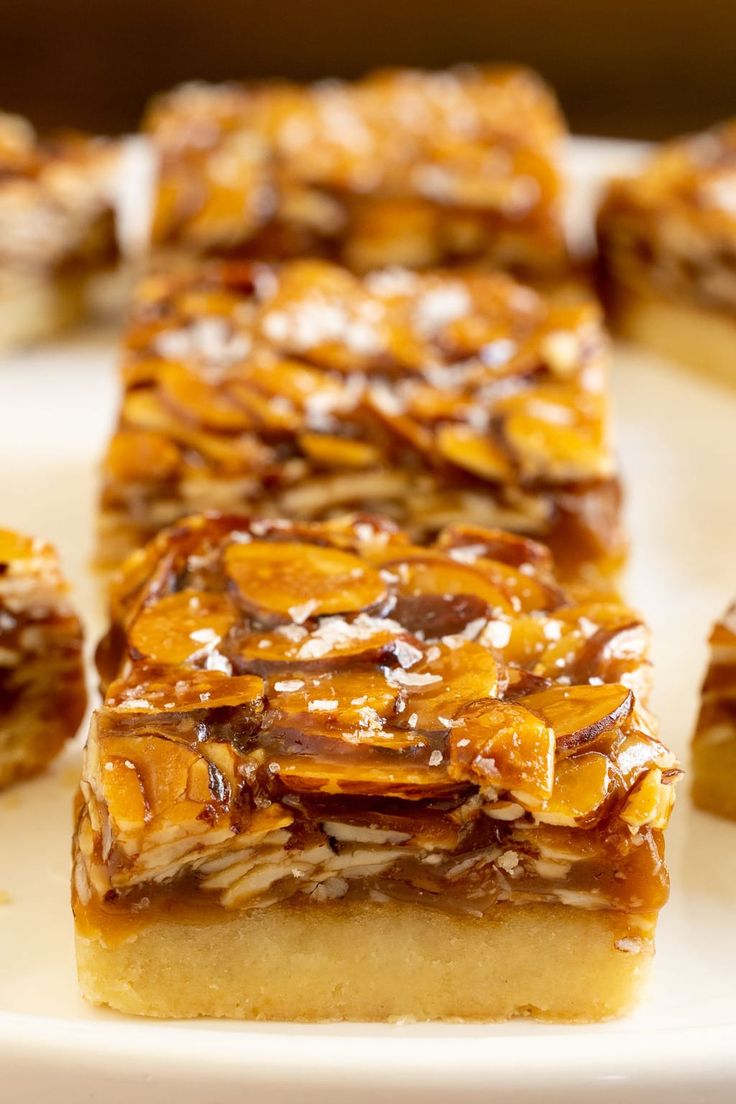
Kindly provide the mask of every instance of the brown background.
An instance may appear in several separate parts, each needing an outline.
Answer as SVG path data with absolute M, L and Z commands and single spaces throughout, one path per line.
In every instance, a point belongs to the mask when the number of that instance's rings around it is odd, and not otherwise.
M 705 124 L 736 111 L 736 0 L 459 0 L 175 0 L 0 0 L 0 105 L 27 113 L 41 128 L 67 124 L 110 132 L 134 127 L 148 94 L 184 79 L 281 74 L 304 78 L 328 75 L 355 75 L 375 65 L 403 63 L 439 66 L 461 60 L 520 60 L 538 67 L 555 86 L 577 132 L 654 138 Z

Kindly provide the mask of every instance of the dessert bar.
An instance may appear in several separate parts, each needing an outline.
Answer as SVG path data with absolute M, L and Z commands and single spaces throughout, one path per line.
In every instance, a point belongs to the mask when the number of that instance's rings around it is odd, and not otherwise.
M 116 256 L 113 202 L 114 177 L 118 154 L 114 143 L 71 135 L 40 143 L 29 123 L 18 117 L 0 113 L 0 351 L 48 336 L 78 319 L 85 308 L 89 277 L 110 268 Z
M 637 176 L 613 181 L 599 213 L 598 226 L 603 292 L 618 330 L 663 354 L 736 382 L 736 127 L 736 122 L 729 122 L 704 133 L 668 143 L 654 153 Z
M 554 578 L 549 550 L 524 538 L 477 527 L 449 526 L 431 546 L 416 546 L 390 523 L 363 515 L 312 524 L 211 514 L 184 520 L 131 556 L 113 588 L 111 629 L 97 652 L 105 702 L 93 718 L 85 758 L 76 832 L 73 889 L 81 986 L 87 999 L 127 1012 L 166 1017 L 212 1016 L 295 1020 L 500 1019 L 523 1014 L 558 1020 L 601 1020 L 629 1009 L 647 972 L 657 914 L 668 894 L 662 842 L 678 770 L 646 707 L 649 679 L 647 630 L 635 613 L 613 599 L 572 600 Z
M 153 101 L 144 124 L 158 154 L 160 166 L 152 235 L 155 246 L 273 259 L 322 254 L 360 271 L 396 264 L 414 268 L 480 261 L 534 277 L 558 276 L 567 262 L 561 223 L 560 180 L 556 156 L 566 129 L 551 92 L 536 75 L 522 69 L 463 67 L 443 72 L 396 70 L 376 73 L 354 83 L 323 81 L 310 86 L 281 83 L 207 85 L 191 83 Z
M 421 541 L 454 521 L 468 521 L 516 530 L 549 542 L 563 570 L 582 575 L 614 571 L 624 557 L 619 484 L 611 445 L 607 375 L 608 350 L 597 307 L 590 299 L 536 292 L 499 273 L 417 273 L 393 269 L 358 277 L 331 262 L 307 260 L 273 266 L 241 261 L 187 260 L 159 265 L 139 286 L 124 344 L 122 371 L 124 392 L 117 428 L 104 462 L 100 528 L 100 561 L 113 565 L 178 516 L 214 508 L 317 521 L 354 508 L 389 514 Z
M 65 742 L 75 735 L 85 712 L 86 696 L 82 655 L 82 632 L 80 623 L 70 604 L 55 552 L 50 546 L 36 539 L 0 528 L 0 789 L 16 780 L 37 773 L 58 753 Z
M 697 805 L 704 809 L 736 820 L 736 602 L 714 627 L 710 637 L 710 653 L 709 666 L 702 690 L 701 708 L 697 722 L 692 749 L 693 771 L 693 797 Z

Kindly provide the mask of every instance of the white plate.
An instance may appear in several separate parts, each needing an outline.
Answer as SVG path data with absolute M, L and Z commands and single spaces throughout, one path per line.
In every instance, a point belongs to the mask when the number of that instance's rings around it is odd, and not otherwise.
M 560 1028 L 520 1022 L 493 1026 L 323 1026 L 143 1022 L 91 1009 L 76 994 L 68 892 L 70 809 L 79 751 L 75 747 L 46 777 L 0 797 L 0 887 L 11 899 L 0 907 L 0 1100 L 154 1104 L 174 1098 L 180 1104 L 277 1103 L 330 1104 L 334 1101 L 420 1101 L 583 1102 L 734 1102 L 736 1089 L 736 827 L 692 811 L 684 785 L 667 844 L 674 892 L 659 927 L 657 963 L 649 997 L 634 1016 L 614 1024 Z M 655 701 L 666 739 L 685 759 L 706 655 L 704 642 L 712 620 L 736 591 L 736 394 L 640 352 L 618 350 L 615 367 L 620 445 L 629 493 L 628 512 L 634 547 L 628 593 L 654 626 L 658 682 Z M 116 395 L 114 337 L 92 334 L 12 359 L 0 367 L 0 520 L 50 538 L 60 547 L 94 640 L 101 625 L 96 585 L 89 574 L 96 463 L 111 425 Z M 589 195 L 602 170 L 631 156 L 628 148 L 594 142 L 577 148 L 572 159 L 580 194 Z M 578 229 L 585 209 L 577 207 Z

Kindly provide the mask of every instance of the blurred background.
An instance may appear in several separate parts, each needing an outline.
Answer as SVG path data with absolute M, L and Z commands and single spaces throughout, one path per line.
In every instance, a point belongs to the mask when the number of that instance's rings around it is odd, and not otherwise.
M 113 133 L 135 127 L 148 95 L 185 79 L 279 75 L 306 79 L 328 75 L 354 76 L 374 66 L 392 64 L 441 66 L 464 60 L 514 60 L 536 66 L 554 86 L 577 133 L 653 138 L 695 128 L 736 112 L 736 2 L 732 0 L 484 0 L 114 0 L 0 0 L 0 107 L 25 113 L 41 128 L 70 125 Z

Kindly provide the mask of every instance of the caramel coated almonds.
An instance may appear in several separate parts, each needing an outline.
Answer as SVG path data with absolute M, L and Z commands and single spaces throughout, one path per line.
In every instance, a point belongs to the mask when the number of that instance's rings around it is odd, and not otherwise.
M 386 587 L 379 574 L 353 555 L 331 547 L 287 541 L 286 542 L 230 544 L 225 553 L 226 570 L 236 586 L 239 597 L 248 608 L 275 613 L 299 623 L 311 617 L 364 610 L 377 604 L 386 595 Z
M 160 663 L 175 665 L 193 661 L 214 650 L 235 622 L 236 615 L 231 601 L 223 594 L 184 590 L 161 598 L 153 604 L 144 608 L 134 621 L 129 635 L 130 647 L 134 654 Z

